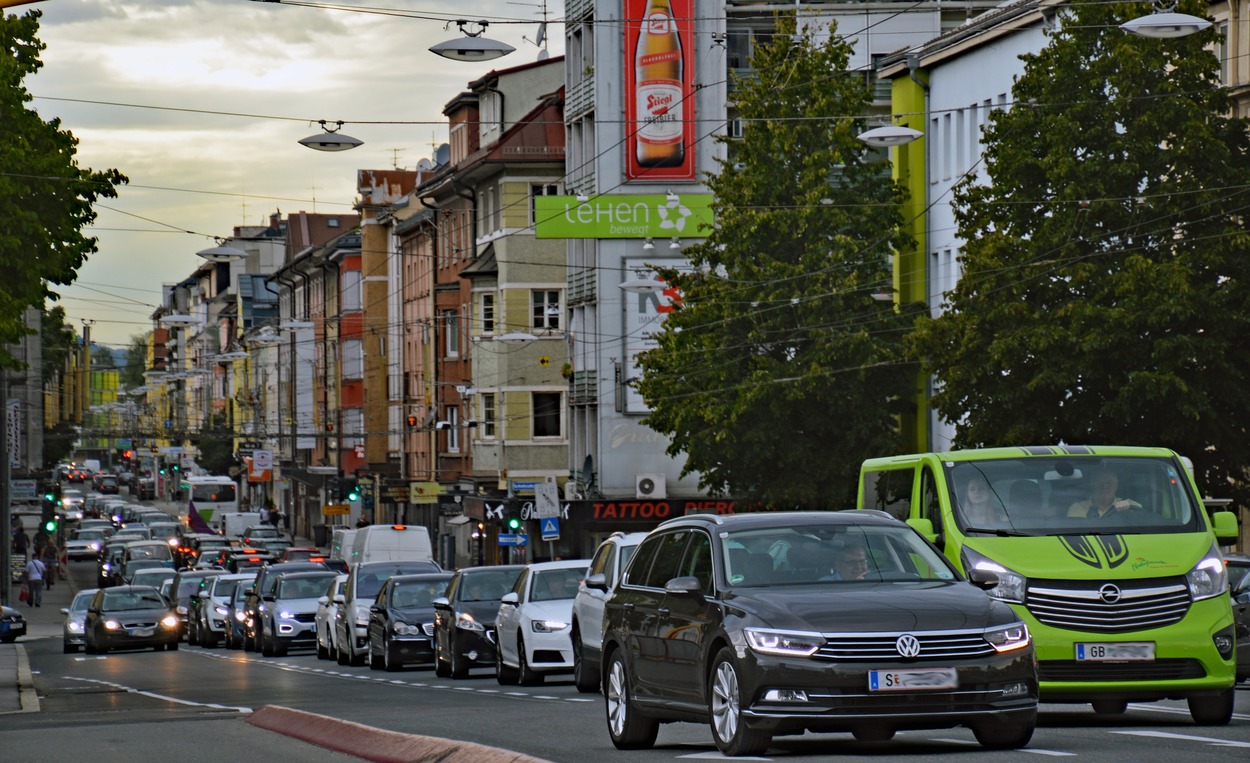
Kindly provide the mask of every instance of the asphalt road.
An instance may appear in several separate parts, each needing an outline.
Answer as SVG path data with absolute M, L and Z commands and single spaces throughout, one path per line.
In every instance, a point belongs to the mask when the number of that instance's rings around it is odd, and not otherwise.
M 106 656 L 64 655 L 58 638 L 24 641 L 43 703 L 41 713 L 0 716 L 0 759 L 7 761 L 126 761 L 175 758 L 181 762 L 233 760 L 340 760 L 345 758 L 244 724 L 241 719 L 260 704 L 277 704 L 396 731 L 466 740 L 513 750 L 553 761 L 580 763 L 586 760 L 643 762 L 719 758 L 705 725 L 676 724 L 663 727 L 654 750 L 621 752 L 612 747 L 605 726 L 602 698 L 580 694 L 563 676 L 538 687 L 499 687 L 491 670 L 476 671 L 466 680 L 439 679 L 426 667 L 393 674 L 319 660 L 310 652 L 269 659 L 253 653 L 184 646 L 177 652 L 114 652 Z M 1039 727 L 1027 751 L 984 753 L 966 729 L 901 733 L 888 743 L 860 743 L 847 734 L 777 737 L 766 759 L 803 761 L 867 757 L 884 761 L 1036 760 L 1036 756 L 1079 757 L 1099 761 L 1244 761 L 1250 758 L 1250 685 L 1242 684 L 1233 723 L 1225 727 L 1193 726 L 1183 702 L 1141 703 L 1119 718 L 1096 717 L 1087 705 L 1043 705 Z M 72 572 L 86 584 L 93 567 L 75 562 Z

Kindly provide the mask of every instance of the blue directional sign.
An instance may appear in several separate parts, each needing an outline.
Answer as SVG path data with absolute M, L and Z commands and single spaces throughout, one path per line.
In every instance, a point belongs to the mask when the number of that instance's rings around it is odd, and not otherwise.
M 540 519 L 541 535 L 542 541 L 551 541 L 558 540 L 560 535 L 558 518 L 554 517 Z
M 522 533 L 520 534 L 499 534 L 497 537 L 498 544 L 501 546 L 527 546 L 528 536 Z

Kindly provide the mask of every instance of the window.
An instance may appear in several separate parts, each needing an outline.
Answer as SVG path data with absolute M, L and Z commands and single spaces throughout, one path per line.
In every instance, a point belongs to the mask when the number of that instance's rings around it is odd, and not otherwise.
M 864 493 L 862 502 L 863 508 L 885 511 L 899 519 L 905 520 L 910 514 L 914 470 L 911 466 L 901 469 L 877 472 L 870 472 L 864 475 Z
M 637 582 L 646 587 L 663 589 L 668 581 L 681 575 L 680 569 L 683 552 L 691 534 L 687 529 L 668 533 L 662 536 L 655 560 L 648 571 L 645 579 Z
M 557 392 L 553 393 L 541 393 L 535 392 L 532 397 L 533 409 L 533 437 L 538 438 L 544 438 L 561 437 L 562 394 Z
M 681 566 L 680 575 L 698 578 L 702 594 L 708 594 L 713 592 L 713 566 L 711 540 L 704 532 L 694 532 Z
M 496 435 L 497 418 L 496 397 L 493 393 L 485 393 L 480 396 L 481 414 L 480 430 L 482 438 L 488 438 L 493 439 Z
M 358 311 L 362 309 L 361 281 L 361 272 L 357 270 L 343 270 L 341 274 L 341 310 L 346 311 Z
M 494 333 L 495 329 L 495 294 L 491 293 L 483 293 L 480 298 L 480 311 L 481 335 L 490 335 Z
M 551 196 L 558 195 L 559 191 L 558 186 L 554 184 L 530 184 L 530 207 L 529 211 L 530 215 L 529 221 L 531 225 L 535 225 L 537 220 L 536 215 L 536 204 L 534 199 L 539 196 Z
M 455 311 L 445 311 L 442 313 L 445 335 L 445 356 L 450 357 L 457 357 L 459 354 L 459 331 L 457 315 Z
M 447 431 L 447 450 L 450 452 L 459 452 L 460 448 L 460 430 L 459 425 L 458 408 L 454 407 L 448 407 L 445 412 L 446 420 L 450 425 Z
M 560 302 L 560 294 L 558 290 L 532 290 L 531 295 L 532 314 L 531 327 L 537 329 L 559 330 L 561 313 Z

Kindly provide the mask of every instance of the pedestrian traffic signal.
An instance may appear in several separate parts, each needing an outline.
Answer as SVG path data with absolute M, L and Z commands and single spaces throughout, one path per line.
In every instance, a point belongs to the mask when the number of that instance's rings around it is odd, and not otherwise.
M 340 476 L 328 476 L 326 485 L 327 499 L 332 502 L 337 501 L 341 496 L 342 487 Z

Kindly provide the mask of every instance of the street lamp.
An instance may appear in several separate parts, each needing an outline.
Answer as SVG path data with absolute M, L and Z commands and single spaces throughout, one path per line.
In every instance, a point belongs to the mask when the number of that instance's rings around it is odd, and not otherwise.
M 908 127 L 889 125 L 885 125 L 859 133 L 856 137 L 861 141 L 871 146 L 885 148 L 904 145 L 914 141 L 921 137 L 923 133 Z
M 624 280 L 619 284 L 619 288 L 632 293 L 645 294 L 651 294 L 658 293 L 667 288 L 667 283 L 654 278 L 646 276 L 646 271 L 636 271 L 635 278 Z
M 197 255 L 216 263 L 227 263 L 247 257 L 246 252 L 238 248 L 226 245 L 224 238 L 216 238 L 217 245 L 197 252 Z
M 1175 13 L 1176 2 L 1165 4 L 1157 0 L 1153 4 L 1155 12 L 1146 16 L 1130 20 L 1120 25 L 1122 30 L 1139 36 L 1156 39 L 1164 39 L 1184 37 L 1205 30 L 1211 26 L 1211 22 L 1203 18 L 1187 14 Z
M 515 48 L 505 43 L 482 36 L 489 23 L 484 20 L 473 22 L 465 20 L 456 20 L 457 27 L 466 36 L 442 42 L 430 47 L 430 51 L 445 58 L 463 61 L 483 61 L 498 58 L 513 52 Z M 477 23 L 480 28 L 475 32 L 467 30 L 465 25 Z
M 307 137 L 298 141 L 302 145 L 319 151 L 334 152 L 349 150 L 361 145 L 363 141 L 337 132 L 345 124 L 341 121 L 334 122 L 335 126 L 330 128 L 328 120 L 320 120 L 319 123 L 324 132 L 320 134 Z

